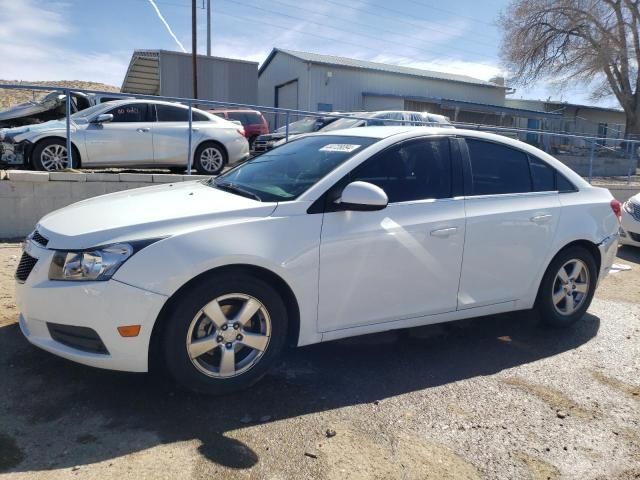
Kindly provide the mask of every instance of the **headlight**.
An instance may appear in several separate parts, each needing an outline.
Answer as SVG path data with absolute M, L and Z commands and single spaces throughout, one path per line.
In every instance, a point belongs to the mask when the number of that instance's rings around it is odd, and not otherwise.
M 632 214 L 634 213 L 634 206 L 630 200 L 627 200 L 623 205 L 624 210 L 629 213 Z
M 110 279 L 117 270 L 134 252 L 134 247 L 126 243 L 121 243 L 85 251 L 56 251 L 49 269 L 49 279 L 54 280 L 93 281 L 102 281 Z

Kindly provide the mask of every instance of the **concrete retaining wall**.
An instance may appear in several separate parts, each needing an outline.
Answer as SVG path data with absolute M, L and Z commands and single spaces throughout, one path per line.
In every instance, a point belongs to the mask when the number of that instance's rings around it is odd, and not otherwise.
M 164 183 L 171 183 L 209 178 L 205 176 L 193 175 L 115 173 L 35 172 L 14 170 L 0 171 L 0 239 L 21 238 L 30 233 L 40 218 L 50 212 L 81 200 L 107 193 Z M 624 201 L 638 192 L 639 188 L 622 185 L 599 185 L 610 190 L 616 199 Z
M 108 193 L 165 183 L 171 183 L 208 178 L 207 176 L 193 175 L 117 173 L 34 172 L 14 170 L 0 171 L 0 239 L 20 238 L 30 233 L 40 218 L 50 212 L 81 200 Z

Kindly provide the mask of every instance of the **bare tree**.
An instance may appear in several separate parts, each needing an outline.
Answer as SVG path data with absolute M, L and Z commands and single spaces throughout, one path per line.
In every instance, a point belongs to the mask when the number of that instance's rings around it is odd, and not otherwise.
M 503 30 L 502 45 L 502 56 L 507 68 L 514 73 L 516 84 L 528 85 L 541 78 L 548 78 L 566 85 L 580 83 L 590 86 L 594 99 L 612 95 L 617 98 L 626 115 L 626 136 L 640 136 L 640 95 L 638 90 L 640 83 L 640 0 L 513 0 L 500 17 L 499 23 Z

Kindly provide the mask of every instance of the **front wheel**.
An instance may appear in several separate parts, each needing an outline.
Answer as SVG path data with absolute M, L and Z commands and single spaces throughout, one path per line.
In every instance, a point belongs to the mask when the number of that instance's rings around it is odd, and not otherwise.
M 597 280 L 597 267 L 593 255 L 586 249 L 579 246 L 574 246 L 561 251 L 553 260 L 544 275 L 537 299 L 535 308 L 545 323 L 557 327 L 565 327 L 573 324 L 582 318 L 590 305 L 595 291 Z
M 74 163 L 77 163 L 77 159 L 73 158 L 73 162 L 69 162 L 66 143 L 63 139 L 52 138 L 46 139 L 36 144 L 32 154 L 32 163 L 35 170 L 44 171 L 50 171 L 63 170 L 69 168 L 73 168 Z M 74 153 L 73 157 L 77 155 Z
M 247 275 L 223 274 L 212 276 L 195 285 L 173 305 L 164 334 L 163 345 L 165 365 L 173 378 L 189 390 L 209 394 L 222 394 L 246 388 L 259 380 L 266 372 L 283 347 L 287 330 L 287 313 L 283 301 L 277 292 L 265 282 Z
M 225 151 L 219 144 L 212 142 L 208 142 L 199 146 L 195 153 L 194 164 L 196 169 L 201 173 L 207 175 L 217 175 L 222 171 L 227 162 L 227 156 Z

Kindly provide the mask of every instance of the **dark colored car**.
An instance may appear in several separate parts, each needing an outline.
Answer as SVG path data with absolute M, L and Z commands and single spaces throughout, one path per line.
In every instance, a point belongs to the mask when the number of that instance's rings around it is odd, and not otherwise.
M 289 123 L 288 130 L 288 135 L 298 135 L 308 133 L 312 133 L 317 131 L 337 120 L 337 117 L 326 117 L 308 117 Z M 274 143 L 286 137 L 287 129 L 286 125 L 279 128 L 274 132 L 270 134 L 260 135 L 251 147 L 253 152 L 257 154 L 273 149 Z
M 250 149 L 252 148 L 255 141 L 260 135 L 267 134 L 269 130 L 268 122 L 259 111 L 251 110 L 242 110 L 235 109 L 231 110 L 209 110 L 209 112 L 231 121 L 239 121 L 244 126 L 245 136 L 249 142 Z

